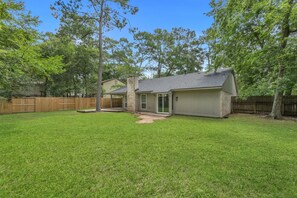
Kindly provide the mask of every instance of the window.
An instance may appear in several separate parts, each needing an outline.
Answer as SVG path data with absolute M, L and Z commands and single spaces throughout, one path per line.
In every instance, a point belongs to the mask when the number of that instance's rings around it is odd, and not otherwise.
M 147 108 L 147 95 L 146 94 L 142 94 L 140 100 L 141 109 L 144 110 L 148 109 Z
M 124 108 L 127 108 L 127 95 L 125 95 L 124 98 Z

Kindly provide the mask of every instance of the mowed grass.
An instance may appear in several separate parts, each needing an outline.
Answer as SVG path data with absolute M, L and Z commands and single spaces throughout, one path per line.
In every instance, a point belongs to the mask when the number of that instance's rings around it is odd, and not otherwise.
M 111 113 L 81 114 L 74 112 L 56 112 L 54 113 L 42 113 L 7 115 L 0 116 L 0 197 L 175 197 L 297 197 L 297 123 L 288 121 L 274 121 L 252 116 L 242 115 L 234 115 L 227 119 L 218 119 L 178 116 L 150 124 L 136 124 L 137 118 L 127 113 Z

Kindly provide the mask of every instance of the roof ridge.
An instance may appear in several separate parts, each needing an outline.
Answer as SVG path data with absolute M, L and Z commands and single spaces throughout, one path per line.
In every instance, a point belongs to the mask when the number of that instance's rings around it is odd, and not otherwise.
M 171 78 L 175 77 L 188 75 L 199 74 L 206 74 L 204 75 L 216 74 L 228 71 L 232 71 L 234 69 L 230 68 L 219 68 L 216 72 L 212 71 L 211 72 L 203 71 L 200 72 L 200 71 L 190 73 L 182 74 L 175 75 L 171 76 L 167 76 L 156 78 L 149 79 L 139 80 L 142 81 L 153 80 L 158 79 L 162 79 Z
M 218 70 L 216 71 L 218 72 L 205 72 L 207 71 L 201 72 L 195 72 L 191 73 L 172 76 L 142 80 L 139 81 L 139 91 L 145 91 L 164 92 L 175 89 L 183 89 L 203 87 L 221 87 L 228 77 L 232 72 L 232 68 L 223 68 Z M 126 92 L 127 90 L 127 86 L 124 87 L 117 90 L 114 91 L 116 92 Z
M 181 74 L 169 76 L 159 77 L 159 78 L 145 79 L 146 80 L 162 79 L 175 77 L 179 76 L 183 76 L 193 74 L 200 74 L 205 72 L 199 72 L 201 73 L 197 72 L 193 72 L 191 73 Z

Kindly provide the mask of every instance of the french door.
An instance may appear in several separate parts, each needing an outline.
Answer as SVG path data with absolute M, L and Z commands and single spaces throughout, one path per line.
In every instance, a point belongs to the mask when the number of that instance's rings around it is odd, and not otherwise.
M 158 113 L 169 113 L 169 95 L 167 94 L 158 94 Z

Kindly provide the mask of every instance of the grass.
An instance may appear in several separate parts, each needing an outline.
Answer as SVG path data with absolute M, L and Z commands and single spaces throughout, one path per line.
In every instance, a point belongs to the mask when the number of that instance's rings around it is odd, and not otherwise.
M 273 121 L 251 116 L 236 115 L 228 119 L 217 119 L 175 116 L 168 119 L 145 125 L 135 124 L 136 118 L 127 113 L 115 113 L 81 114 L 74 112 L 20 114 L 0 116 L 0 197 L 153 197 L 297 197 L 297 123 L 288 121 Z

